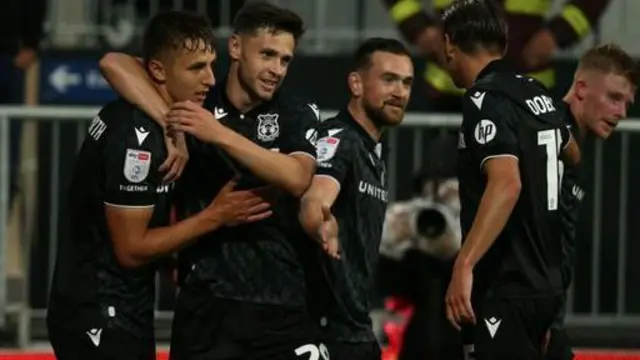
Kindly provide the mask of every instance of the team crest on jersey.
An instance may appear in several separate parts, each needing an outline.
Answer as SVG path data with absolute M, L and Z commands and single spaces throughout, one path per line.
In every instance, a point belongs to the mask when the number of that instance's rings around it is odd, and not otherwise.
M 268 142 L 275 140 L 279 135 L 279 126 L 278 122 L 279 114 L 262 114 L 257 116 L 258 122 L 257 136 L 260 141 Z
M 126 151 L 123 174 L 127 180 L 133 183 L 139 183 L 145 180 L 149 173 L 151 162 L 151 152 L 132 149 L 127 149 Z

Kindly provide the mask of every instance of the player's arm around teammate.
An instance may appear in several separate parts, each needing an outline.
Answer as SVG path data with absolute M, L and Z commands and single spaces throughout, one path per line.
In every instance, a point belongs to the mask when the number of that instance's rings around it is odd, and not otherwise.
M 202 141 L 215 144 L 240 162 L 259 177 L 270 183 L 278 186 L 294 196 L 300 197 L 309 186 L 315 169 L 315 160 L 303 153 L 292 153 L 287 155 L 265 149 L 239 134 L 221 124 L 210 111 L 190 102 L 179 102 L 170 108 L 159 95 L 137 60 L 129 55 L 113 53 L 105 55 L 101 61 L 101 68 L 107 80 L 114 89 L 130 101 L 138 106 L 157 121 L 164 123 L 168 121 L 170 128 L 178 132 L 184 132 L 194 135 Z
M 183 102 L 173 105 L 167 116 L 167 120 L 171 127 L 178 131 L 190 134 L 204 142 L 216 145 L 248 168 L 252 173 L 270 183 L 278 186 L 294 196 L 299 197 L 307 190 L 310 185 L 312 176 L 315 171 L 315 159 L 305 153 L 299 152 L 284 154 L 264 148 L 220 123 L 211 112 L 190 102 Z
M 155 142 L 148 138 L 151 132 L 147 126 L 135 126 L 135 132 L 127 133 L 126 141 L 115 137 L 110 138 L 105 157 L 106 190 L 105 209 L 106 224 L 113 242 L 115 255 L 121 264 L 128 267 L 136 267 L 178 250 L 196 237 L 225 225 L 260 220 L 270 215 L 269 204 L 262 198 L 259 190 L 234 191 L 235 182 L 230 181 L 203 211 L 174 225 L 150 229 L 149 225 L 153 215 L 157 194 L 165 191 L 165 187 L 171 187 L 160 178 L 159 165 L 162 159 L 153 155 L 158 152 Z M 186 40 L 172 48 L 173 53 L 168 54 L 161 23 L 181 20 L 181 13 L 176 12 L 161 16 L 151 22 L 145 35 L 145 64 L 159 91 L 155 95 L 168 101 L 186 100 L 203 101 L 205 92 L 215 83 L 211 66 L 216 57 L 213 41 L 213 30 L 203 23 L 198 33 L 207 34 L 201 39 L 191 36 L 194 30 L 174 30 Z
M 160 171 L 166 172 L 164 179 L 165 182 L 173 181 L 179 178 L 184 170 L 189 158 L 187 147 L 185 141 L 184 134 L 167 131 L 165 118 L 168 108 L 164 102 L 148 102 L 142 101 L 138 102 L 133 100 L 152 98 L 158 94 L 157 88 L 152 85 L 151 87 L 145 86 L 135 87 L 125 87 L 117 89 L 118 93 L 131 102 L 139 108 L 144 110 L 156 123 L 162 127 L 165 132 L 165 143 L 167 150 L 167 158 L 160 167 Z M 139 58 L 135 58 L 125 54 L 119 53 L 107 53 L 100 61 L 99 65 L 101 70 L 107 79 L 114 73 L 120 76 L 127 77 L 131 76 L 136 77 L 149 78 L 144 66 L 143 59 Z M 128 85 L 136 85 L 140 83 L 135 82 Z

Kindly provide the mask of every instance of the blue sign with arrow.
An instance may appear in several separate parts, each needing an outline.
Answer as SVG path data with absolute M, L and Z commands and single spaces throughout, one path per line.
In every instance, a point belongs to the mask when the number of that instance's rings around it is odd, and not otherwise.
M 100 105 L 115 99 L 116 95 L 105 80 L 99 71 L 98 60 L 92 59 L 48 59 L 44 57 L 41 62 L 40 91 L 40 103 L 89 104 Z

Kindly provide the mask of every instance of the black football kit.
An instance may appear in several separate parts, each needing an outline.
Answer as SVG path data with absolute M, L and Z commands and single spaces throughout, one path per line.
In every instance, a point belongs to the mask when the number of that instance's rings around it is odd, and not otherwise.
M 380 350 L 373 332 L 370 316 L 374 277 L 374 272 L 377 266 L 380 242 L 387 204 L 387 190 L 385 165 L 382 155 L 382 143 L 375 140 L 352 116 L 348 110 L 343 110 L 336 117 L 323 121 L 319 131 L 320 136 L 317 146 L 317 167 L 316 176 L 329 177 L 339 185 L 340 192 L 331 209 L 338 223 L 340 259 L 336 259 L 320 254 L 325 271 L 326 288 L 317 285 L 309 291 L 322 292 L 311 297 L 315 310 L 324 315 L 323 321 L 330 355 L 336 359 L 380 359 Z
M 572 281 L 575 264 L 576 238 L 576 229 L 580 206 L 585 195 L 580 176 L 580 164 L 573 164 L 561 163 L 562 180 L 561 197 L 560 205 L 563 224 L 563 231 L 562 242 L 563 256 L 562 275 L 565 292 L 551 329 L 551 336 L 547 351 L 547 360 L 570 360 L 574 358 L 569 337 L 564 326 L 564 322 L 566 314 L 567 300 L 566 293 Z M 581 141 L 580 130 L 575 118 L 571 112 L 568 104 L 560 103 L 559 106 L 564 110 L 566 126 L 570 129 L 577 142 Z
M 319 326 L 312 318 L 306 308 L 305 277 L 300 258 L 301 247 L 309 246 L 297 219 L 300 200 L 281 191 L 272 207 L 273 213 L 269 218 L 255 223 L 222 228 L 201 237 L 197 242 L 179 254 L 180 289 L 175 309 L 171 348 L 171 359 L 244 359 L 297 358 L 311 346 L 318 352 Z M 270 101 L 264 102 L 244 114 L 233 106 L 225 94 L 225 81 L 210 90 L 204 106 L 223 124 L 265 149 L 284 154 L 301 154 L 315 160 L 315 146 L 319 114 L 316 106 L 278 91 Z M 176 207 L 178 218 L 184 218 L 200 211 L 209 204 L 220 189 L 236 174 L 241 174 L 238 187 L 245 189 L 268 185 L 216 146 L 188 138 L 190 158 L 176 192 Z
M 521 183 L 520 195 L 506 225 L 493 244 L 474 269 L 472 301 L 477 321 L 476 325 L 465 331 L 471 331 L 477 359 L 539 359 L 545 334 L 551 325 L 559 304 L 559 297 L 564 289 L 561 273 L 562 259 L 562 223 L 560 207 L 560 154 L 569 142 L 570 134 L 564 123 L 563 112 L 556 110 L 556 105 L 543 86 L 534 80 L 510 71 L 502 61 L 493 61 L 485 68 L 463 98 L 463 120 L 460 131 L 459 152 L 459 180 L 461 207 L 461 225 L 464 239 L 469 232 L 485 189 L 487 180 L 483 170 L 486 161 L 502 157 L 510 157 L 518 160 Z
M 168 226 L 172 185 L 162 183 L 162 174 L 157 170 L 166 158 L 163 130 L 148 117 L 126 101 L 119 99 L 105 106 L 90 124 L 87 136 L 78 155 L 69 189 L 68 218 L 72 235 L 59 241 L 47 318 L 50 340 L 58 359 L 155 359 L 154 326 L 154 282 L 158 261 L 136 268 L 123 268 L 116 259 L 105 216 L 105 206 L 132 208 L 153 208 L 153 215 L 149 227 Z

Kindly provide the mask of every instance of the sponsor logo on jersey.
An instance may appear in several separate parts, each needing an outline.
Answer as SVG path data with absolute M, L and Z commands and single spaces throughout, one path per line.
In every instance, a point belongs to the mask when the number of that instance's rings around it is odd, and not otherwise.
M 474 137 L 477 142 L 482 145 L 486 144 L 490 142 L 495 138 L 497 131 L 495 124 L 492 120 L 484 119 L 478 122 L 474 130 Z
M 381 188 L 375 185 L 369 183 L 365 181 L 360 181 L 358 188 L 359 192 L 373 197 L 386 203 L 387 202 L 388 194 L 387 190 Z
M 585 191 L 579 186 L 577 185 L 573 185 L 572 190 L 571 190 L 573 195 L 578 201 L 582 201 L 585 195 Z

